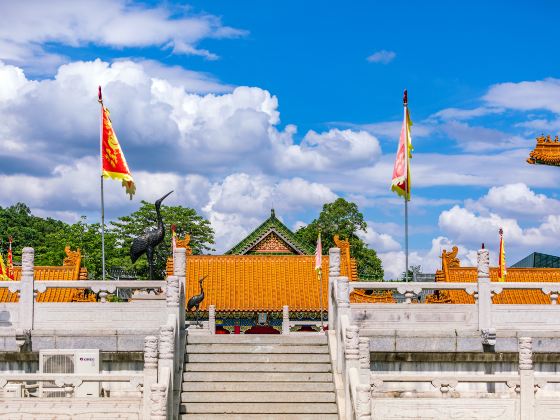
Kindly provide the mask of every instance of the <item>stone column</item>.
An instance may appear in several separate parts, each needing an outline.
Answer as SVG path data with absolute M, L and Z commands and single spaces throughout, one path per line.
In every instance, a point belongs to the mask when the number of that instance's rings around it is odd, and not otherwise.
M 19 329 L 26 331 L 31 331 L 33 328 L 34 306 L 34 249 L 30 247 L 25 247 L 22 251 L 22 264 L 21 287 L 19 297 Z
M 534 420 L 535 402 L 535 384 L 532 357 L 532 338 L 528 337 L 519 337 L 518 340 L 519 362 L 520 386 L 520 403 L 521 419 L 526 420 Z
M 346 418 L 351 420 L 353 410 L 351 397 L 350 382 L 350 370 L 354 369 L 359 372 L 360 363 L 359 358 L 360 357 L 359 350 L 359 333 L 357 325 L 349 325 L 346 330 L 346 333 L 343 344 L 344 348 L 345 368 L 343 374 L 344 379 L 345 395 Z
M 343 373 L 344 355 L 344 342 L 340 342 L 341 338 L 343 340 L 345 338 L 340 336 L 342 329 L 342 317 L 347 316 L 350 323 L 349 286 L 349 282 L 347 277 L 343 276 L 339 276 L 336 284 L 337 290 L 337 315 L 336 313 L 337 325 L 335 325 L 337 341 L 337 373 Z
M 357 406 L 355 415 L 357 420 L 371 420 L 371 399 L 370 388 L 369 384 L 360 383 L 357 387 L 357 393 L 356 391 L 357 399 Z
M 369 383 L 370 366 L 371 364 L 370 358 L 370 354 L 369 337 L 359 337 L 359 357 L 360 379 L 360 383 Z
M 157 383 L 158 353 L 158 339 L 154 336 L 146 336 L 144 343 L 144 367 L 143 371 L 144 377 L 144 386 L 143 401 L 144 417 L 148 419 L 150 418 L 151 410 L 151 389 L 152 385 Z
M 215 335 L 216 331 L 216 310 L 215 305 L 209 305 L 208 310 L 209 317 L 208 324 L 210 335 Z
M 151 384 L 151 409 L 150 420 L 167 420 L 167 402 L 165 397 L 166 391 L 166 385 L 161 383 Z
M 185 309 L 186 299 L 185 295 L 186 285 L 186 266 L 187 268 L 186 249 L 184 248 L 176 248 L 173 252 L 173 259 L 174 263 L 173 268 L 173 275 L 178 278 L 179 288 L 179 321 L 180 331 L 185 331 Z M 183 334 L 180 335 L 183 337 Z
M 175 342 L 174 327 L 170 322 L 160 327 L 159 347 L 158 370 L 158 381 L 161 381 L 164 376 L 163 372 L 166 367 L 168 369 L 171 376 L 170 384 L 172 388 L 167 390 L 168 398 L 172 400 L 174 399 L 174 390 L 172 387 L 175 381 L 175 362 L 174 364 L 175 356 L 174 352 L 175 350 Z M 169 413 L 171 419 L 173 417 L 173 413 Z M 169 406 L 173 407 L 174 403 Z
M 282 332 L 283 335 L 287 335 L 290 334 L 290 330 L 289 311 L 289 306 L 284 304 L 283 309 Z
M 478 293 L 478 299 L 477 303 L 478 307 L 478 325 L 482 340 L 482 343 L 488 345 L 495 345 L 496 333 L 495 328 L 492 328 L 491 316 L 492 304 L 492 298 L 490 286 L 489 265 L 489 252 L 485 249 L 480 249 L 477 254 L 477 271 Z
M 336 287 L 336 282 L 340 274 L 340 248 L 329 248 L 329 270 L 328 293 L 328 327 L 331 331 L 335 329 L 335 323 L 333 314 L 334 308 L 334 303 L 332 300 L 332 292 L 334 287 Z

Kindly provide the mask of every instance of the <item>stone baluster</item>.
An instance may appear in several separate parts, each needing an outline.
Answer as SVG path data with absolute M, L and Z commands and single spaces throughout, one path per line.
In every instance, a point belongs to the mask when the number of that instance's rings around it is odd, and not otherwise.
M 337 373 L 343 373 L 344 357 L 344 342 L 340 342 L 345 338 L 341 336 L 342 332 L 342 319 L 345 315 L 349 323 L 350 319 L 349 290 L 348 278 L 344 276 L 339 276 L 336 283 L 337 291 L 337 315 L 336 313 L 337 325 L 335 325 L 337 341 Z
M 350 370 L 354 369 L 359 372 L 360 365 L 359 340 L 359 331 L 357 325 L 349 325 L 346 330 L 343 344 L 344 348 L 345 368 L 343 374 L 345 390 L 346 412 L 346 418 L 348 419 L 352 418 L 352 407 L 350 383 Z
M 150 393 L 151 395 L 151 405 L 150 420 L 167 420 L 167 402 L 165 396 L 167 389 L 166 385 L 161 383 L 156 383 L 151 385 Z
M 519 364 L 520 384 L 520 404 L 521 418 L 524 420 L 534 420 L 535 402 L 535 382 L 532 357 L 532 338 L 528 337 L 519 337 L 518 340 Z
M 164 370 L 167 368 L 170 374 L 172 375 L 170 384 L 172 386 L 175 380 L 175 342 L 174 325 L 168 321 L 168 322 L 160 327 L 158 367 L 158 382 L 164 377 Z M 172 387 L 167 391 L 169 399 L 174 399 L 174 390 Z M 173 418 L 173 413 L 169 413 L 170 417 Z M 171 404 L 171 408 L 175 405 Z
M 359 356 L 360 378 L 360 382 L 367 383 L 369 382 L 370 368 L 371 363 L 370 359 L 370 355 L 369 338 L 367 337 L 359 337 Z
M 289 310 L 289 306 L 284 304 L 283 309 L 282 330 L 282 335 L 286 335 L 290 334 L 290 329 Z
M 180 330 L 185 331 L 185 308 L 186 300 L 185 296 L 186 282 L 186 269 L 187 265 L 186 250 L 185 248 L 176 248 L 173 252 L 173 259 L 174 263 L 173 268 L 173 275 L 178 278 L 179 286 L 179 317 L 178 315 Z M 185 336 L 182 333 L 181 336 Z
M 144 343 L 144 367 L 143 371 L 144 377 L 144 383 L 143 387 L 144 391 L 143 396 L 143 403 L 144 417 L 148 419 L 151 413 L 151 386 L 157 383 L 158 355 L 158 339 L 154 336 L 146 336 Z
M 357 420 L 371 420 L 371 399 L 370 388 L 369 384 L 361 383 L 357 385 L 356 394 L 357 401 L 356 402 L 356 411 L 355 415 Z
M 216 331 L 216 309 L 215 305 L 209 305 L 208 310 L 209 317 L 208 324 L 209 331 L 211 335 L 215 335 Z
M 328 293 L 328 327 L 331 331 L 335 329 L 334 318 L 333 313 L 334 307 L 334 303 L 332 300 L 333 289 L 336 285 L 337 280 L 340 275 L 340 249 L 335 247 L 329 249 L 329 270 Z
M 21 286 L 19 298 L 19 329 L 32 331 L 33 327 L 34 307 L 34 249 L 30 247 L 25 247 L 22 251 L 22 265 Z
M 168 310 L 168 314 L 176 314 L 179 306 L 180 293 L 179 282 L 179 277 L 174 275 L 172 276 L 168 276 L 166 280 L 166 303 Z
M 477 302 L 478 308 L 478 324 L 481 335 L 482 343 L 486 345 L 495 345 L 496 337 L 496 332 L 492 325 L 491 317 L 492 305 L 492 298 L 489 271 L 489 251 L 483 248 L 478 251 L 477 256 L 477 271 L 478 293 L 478 298 Z

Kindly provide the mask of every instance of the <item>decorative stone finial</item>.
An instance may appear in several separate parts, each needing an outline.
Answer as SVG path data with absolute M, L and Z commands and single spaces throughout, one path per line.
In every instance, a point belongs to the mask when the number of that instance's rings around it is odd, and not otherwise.
M 529 370 L 533 369 L 532 352 L 532 337 L 519 337 L 518 340 L 519 362 L 519 370 Z
M 344 308 L 349 308 L 349 282 L 347 277 L 343 276 L 338 278 L 337 285 L 337 304 L 339 309 Z
M 158 346 L 158 341 L 157 337 L 153 336 L 146 336 L 144 343 L 144 366 L 147 368 L 157 368 Z
M 160 383 L 156 383 L 151 385 L 150 389 L 151 411 L 150 416 L 150 420 L 166 420 L 167 416 L 167 402 L 165 396 L 167 388 L 165 384 Z
M 370 365 L 370 357 L 369 338 L 365 337 L 359 337 L 359 353 L 360 369 L 367 369 L 369 373 Z
M 167 307 L 178 307 L 179 305 L 180 292 L 179 283 L 179 277 L 175 276 L 168 276 L 166 282 L 166 299 Z
M 488 278 L 489 276 L 489 254 L 488 250 L 484 249 L 480 249 L 477 253 L 477 263 L 478 277 L 481 278 Z
M 359 359 L 359 340 L 358 327 L 355 325 L 349 325 L 346 330 L 345 343 L 345 359 Z
M 169 324 L 166 324 L 160 327 L 159 350 L 159 355 L 161 359 L 173 359 L 174 353 L 174 338 L 173 325 Z
M 336 277 L 340 276 L 340 249 L 335 247 L 329 249 L 329 276 L 332 277 Z

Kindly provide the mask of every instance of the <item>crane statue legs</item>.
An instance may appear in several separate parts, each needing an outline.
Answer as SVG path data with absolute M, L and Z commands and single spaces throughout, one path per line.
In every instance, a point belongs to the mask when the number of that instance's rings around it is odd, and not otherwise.
M 154 280 L 153 265 L 153 258 L 155 247 L 163 241 L 165 232 L 164 225 L 160 212 L 161 202 L 174 191 L 169 192 L 155 202 L 155 206 L 157 222 L 158 223 L 156 229 L 147 230 L 141 235 L 135 238 L 132 243 L 130 250 L 130 255 L 133 265 L 139 257 L 145 253 L 146 253 L 149 266 L 149 279 Z
M 200 325 L 199 320 L 199 309 L 200 303 L 204 300 L 205 294 L 204 296 L 203 284 L 202 286 L 203 280 L 208 276 L 205 276 L 200 279 L 199 280 L 200 290 L 200 294 L 192 296 L 188 301 L 187 306 L 187 311 L 191 311 L 194 307 L 196 309 L 195 313 L 196 325 L 198 326 Z

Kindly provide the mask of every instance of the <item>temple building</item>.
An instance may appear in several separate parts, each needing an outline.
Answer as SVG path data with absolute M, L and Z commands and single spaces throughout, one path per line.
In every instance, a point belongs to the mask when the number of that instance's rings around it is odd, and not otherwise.
M 455 245 L 450 252 L 442 250 L 442 268 L 436 271 L 436 281 L 443 282 L 477 282 L 477 267 L 462 267 L 460 261 L 457 257 L 458 249 Z M 560 282 L 560 268 L 547 268 L 507 267 L 506 282 Z M 504 290 L 499 294 L 492 297 L 492 303 L 497 304 L 551 304 L 551 298 L 539 290 Z M 469 304 L 475 303 L 474 297 L 464 291 L 454 290 L 443 291 L 443 290 L 427 297 L 426 303 L 446 303 Z M 490 278 L 492 282 L 498 282 L 498 267 L 490 267 Z
M 66 280 L 70 281 L 75 280 L 87 280 L 87 269 L 81 266 L 81 253 L 79 247 L 76 251 L 72 251 L 68 245 L 65 249 L 66 255 L 61 266 L 35 266 L 34 271 L 34 280 Z M 91 294 L 87 295 L 83 289 L 67 288 L 51 288 L 42 293 L 37 293 L 36 302 L 43 302 L 55 303 L 68 302 L 96 302 L 95 294 Z M 17 293 L 12 293 L 3 287 L 0 291 L 0 303 L 13 303 L 18 301 L 18 297 Z M 14 266 L 14 280 L 21 280 L 21 266 Z
M 320 281 L 315 270 L 314 249 L 304 243 L 276 217 L 273 209 L 269 218 L 223 255 L 192 255 L 189 245 L 189 237 L 177 242 L 177 246 L 187 248 L 186 281 L 186 299 L 200 293 L 198 280 L 206 275 L 203 285 L 205 296 L 200 307 L 202 317 L 207 317 L 208 305 L 215 305 L 218 329 L 237 332 L 246 331 L 263 323 L 269 328 L 280 329 L 283 306 L 288 304 L 291 319 L 320 321 L 321 305 L 326 319 L 328 283 L 329 257 L 324 255 L 322 259 L 322 276 Z M 349 242 L 335 237 L 335 242 L 341 250 L 341 275 L 347 276 L 353 281 L 357 280 L 356 262 L 350 255 Z M 173 261 L 170 257 L 167 266 L 167 274 L 173 273 Z M 188 318 L 192 318 L 194 314 L 188 313 Z
M 559 138 L 557 135 L 553 141 L 550 135 L 546 136 L 542 135 L 536 139 L 537 142 L 535 148 L 531 151 L 527 162 L 531 164 L 540 164 L 554 166 L 560 166 L 560 145 Z

